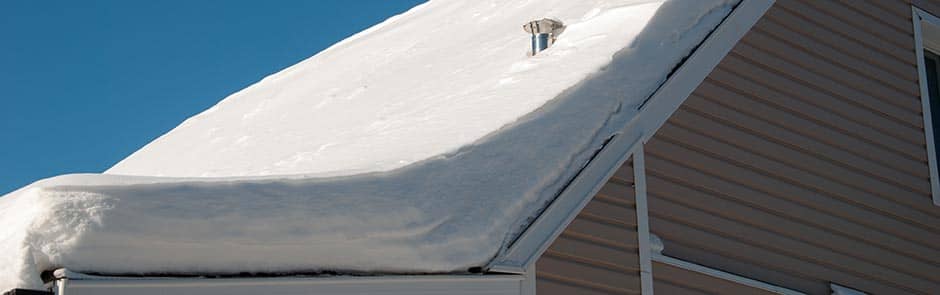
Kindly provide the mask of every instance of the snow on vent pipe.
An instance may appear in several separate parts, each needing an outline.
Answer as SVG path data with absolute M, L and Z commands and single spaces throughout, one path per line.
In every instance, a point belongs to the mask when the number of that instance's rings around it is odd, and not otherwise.
M 533 56 L 546 49 L 553 44 L 557 36 L 564 28 L 562 22 L 553 19 L 545 18 L 544 19 L 532 21 L 524 25 L 523 27 L 525 31 L 531 34 L 531 50 L 530 55 Z

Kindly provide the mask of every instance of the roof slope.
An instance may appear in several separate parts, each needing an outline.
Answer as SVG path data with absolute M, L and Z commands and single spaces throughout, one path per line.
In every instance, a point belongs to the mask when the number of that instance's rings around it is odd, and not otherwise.
M 636 106 L 656 90 L 674 68 L 727 14 L 736 0 L 613 1 L 554 1 L 432 1 L 342 42 L 308 60 L 272 76 L 228 98 L 138 152 L 103 175 L 71 175 L 41 181 L 0 198 L 0 221 L 7 226 L 0 230 L 0 265 L 13 267 L 0 270 L 0 289 L 39 286 L 39 271 L 62 267 L 89 273 L 119 274 L 338 271 L 363 272 L 458 272 L 488 263 L 549 203 L 611 135 L 636 114 Z M 526 57 L 527 37 L 519 25 L 545 15 L 561 19 L 569 25 L 552 48 L 532 58 Z

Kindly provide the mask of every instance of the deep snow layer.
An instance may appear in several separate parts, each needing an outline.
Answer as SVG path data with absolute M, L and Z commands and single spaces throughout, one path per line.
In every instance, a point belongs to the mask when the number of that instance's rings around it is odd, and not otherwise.
M 613 54 L 628 45 L 662 1 L 639 0 L 463 1 L 430 1 L 341 42 L 319 54 L 273 75 L 227 98 L 144 147 L 106 172 L 110 174 L 151 176 L 198 177 L 260 176 L 293 174 L 346 175 L 395 169 L 435 156 L 452 152 L 530 113 L 609 62 Z M 569 25 L 550 50 L 533 58 L 527 57 L 530 36 L 521 28 L 527 21 L 553 16 Z
M 107 172 L 111 174 L 166 175 L 189 178 L 105 175 L 71 175 L 40 181 L 0 199 L 0 290 L 16 287 L 39 288 L 39 272 L 65 266 L 75 271 L 108 274 L 206 274 L 210 273 L 338 271 L 391 273 L 458 272 L 488 263 L 561 190 L 603 142 L 635 115 L 636 104 L 649 96 L 685 56 L 726 16 L 735 0 L 609 1 L 442 1 L 434 0 L 346 40 L 308 60 L 261 81 L 188 121 Z M 527 58 L 528 38 L 520 26 L 527 21 L 548 16 L 562 20 L 569 26 L 550 50 Z M 196 176 L 226 176 L 230 178 L 200 178 Z

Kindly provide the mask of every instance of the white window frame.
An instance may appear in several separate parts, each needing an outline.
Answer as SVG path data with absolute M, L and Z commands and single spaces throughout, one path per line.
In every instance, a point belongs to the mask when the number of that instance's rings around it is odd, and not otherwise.
M 931 113 L 930 98 L 928 86 L 926 68 L 924 60 L 924 50 L 928 49 L 933 52 L 940 53 L 940 18 L 918 8 L 912 6 L 913 24 L 915 40 L 915 47 L 918 71 L 919 83 L 922 104 L 925 134 L 930 175 L 931 193 L 934 205 L 940 206 L 940 175 L 938 175 L 937 148 L 934 144 L 933 116 Z M 940 120 L 940 116 L 936 119 Z

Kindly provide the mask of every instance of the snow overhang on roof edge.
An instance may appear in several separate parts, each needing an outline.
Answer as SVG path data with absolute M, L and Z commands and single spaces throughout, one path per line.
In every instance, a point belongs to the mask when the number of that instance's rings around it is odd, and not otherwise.
M 580 171 L 570 171 L 574 176 L 561 193 L 554 197 L 552 203 L 523 231 L 517 232 L 516 239 L 492 259 L 483 259 L 477 262 L 485 265 L 484 271 L 522 274 L 531 275 L 532 265 L 554 239 L 568 224 L 616 168 L 621 165 L 639 145 L 648 140 L 730 49 L 750 28 L 774 1 L 770 0 L 743 0 L 715 26 L 712 22 L 707 26 L 711 33 L 696 47 L 685 61 L 681 63 L 649 98 L 637 115 L 625 123 L 611 126 L 613 130 L 618 130 L 618 125 L 623 125 L 615 135 L 609 138 Z M 256 185 L 274 181 L 261 179 L 248 184 L 248 188 L 259 189 Z M 183 183 L 179 186 L 196 186 L 200 183 Z M 423 254 L 416 256 L 424 261 L 429 258 Z M 481 275 L 458 275 L 462 278 Z M 434 274 L 420 277 L 439 277 Z M 145 186 L 149 180 L 142 180 Z M 405 279 L 414 277 L 400 276 Z
M 639 114 L 626 123 L 620 130 L 591 160 L 556 198 L 517 238 L 508 249 L 493 259 L 487 267 L 487 272 L 524 274 L 599 190 L 620 166 L 631 156 L 638 146 L 650 139 L 656 132 L 737 43 L 757 22 L 776 0 L 742 0 L 733 10 L 648 99 L 641 107 Z

